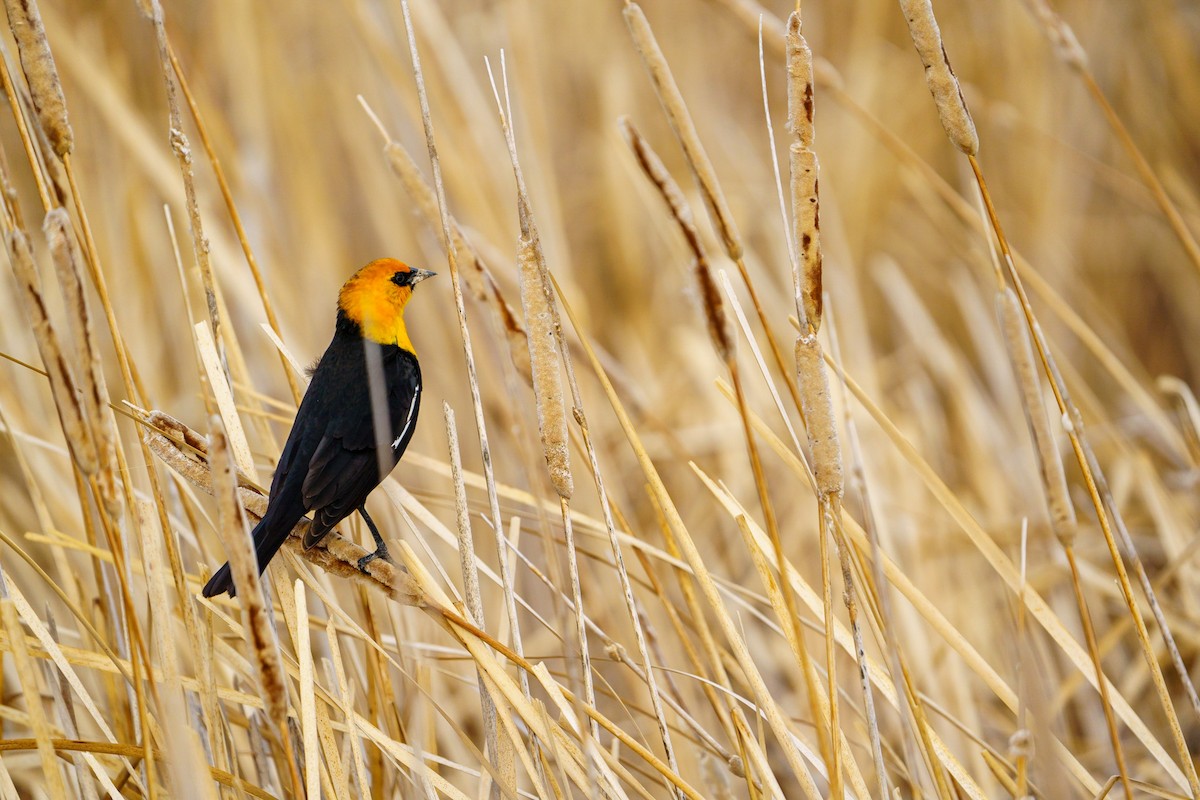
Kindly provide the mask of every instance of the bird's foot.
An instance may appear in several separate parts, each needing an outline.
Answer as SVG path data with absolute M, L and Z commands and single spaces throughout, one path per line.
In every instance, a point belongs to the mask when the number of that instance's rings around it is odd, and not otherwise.
M 380 541 L 375 551 L 366 555 L 358 560 L 357 566 L 360 571 L 366 573 L 368 564 L 377 559 L 381 558 L 385 561 L 394 565 L 394 562 L 391 557 L 386 544 Z

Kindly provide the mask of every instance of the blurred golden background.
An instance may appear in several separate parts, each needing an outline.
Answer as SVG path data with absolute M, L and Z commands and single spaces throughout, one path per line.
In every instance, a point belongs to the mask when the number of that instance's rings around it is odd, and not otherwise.
M 7 240 L 22 226 L 32 242 L 50 321 L 64 343 L 79 320 L 40 229 L 45 205 L 68 209 L 128 484 L 109 508 L 115 460 L 90 477 L 70 451 L 18 272 L 0 271 L 0 570 L 19 596 L 5 610 L 2 727 L 0 796 L 300 796 L 304 784 L 330 797 L 804 796 L 973 797 L 1197 796 L 1200 706 L 1191 687 L 1200 639 L 1196 406 L 1200 201 L 1200 10 L 1186 2 L 938 2 L 941 37 L 979 134 L 978 173 L 942 130 L 903 12 L 924 2 L 803 3 L 803 35 L 813 54 L 825 318 L 821 329 L 847 487 L 830 501 L 804 477 L 811 447 L 788 381 L 795 381 L 789 182 L 784 1 L 646 0 L 643 7 L 739 230 L 745 261 L 731 261 L 627 24 L 628 3 L 416 1 L 411 9 L 448 208 L 472 248 L 457 254 L 502 526 L 516 541 L 509 569 L 526 659 L 546 666 L 527 705 L 509 693 L 522 670 L 501 658 L 482 707 L 475 670 L 487 651 L 432 598 L 462 590 L 443 401 L 456 412 L 476 554 L 487 571 L 500 565 L 442 227 L 396 175 L 384 135 L 408 152 L 428 183 L 432 175 L 401 3 L 166 3 L 162 29 L 178 70 L 166 69 L 147 3 L 44 0 L 39 5 L 74 136 L 65 165 L 41 132 L 13 37 L 3 37 L 10 111 L 1 123 Z M 289 725 L 281 732 L 237 601 L 200 602 L 197 588 L 225 558 L 218 505 L 141 446 L 140 409 L 162 411 L 207 436 L 213 412 L 244 435 L 264 487 L 304 385 L 264 330 L 269 302 L 288 356 L 308 366 L 332 336 L 337 288 L 358 266 L 383 255 L 436 271 L 406 315 L 426 381 L 421 423 L 405 459 L 371 503 L 387 539 L 412 545 L 424 612 L 287 556 L 268 572 Z M 547 266 L 579 323 L 563 330 L 625 563 L 616 565 L 582 433 L 566 397 L 575 495 L 561 507 L 542 460 L 536 405 L 495 298 L 521 313 L 516 187 L 487 66 L 511 99 L 513 134 Z M 688 243 L 621 133 L 627 117 L 682 187 L 737 340 L 736 366 L 763 471 L 756 481 L 740 407 L 718 384 L 732 374 L 711 343 Z M 1087 428 L 1068 422 L 1042 369 L 1023 395 L 998 314 L 998 287 L 1013 283 L 980 189 L 986 188 L 1063 387 Z M 581 726 L 583 682 L 562 509 L 572 516 L 597 709 L 616 729 Z M 197 353 L 214 289 L 237 413 L 221 407 Z M 485 573 L 481 630 L 514 648 L 497 573 Z M 179 114 L 208 258 L 199 258 L 171 122 Z M 640 443 L 621 426 L 584 346 L 593 346 Z M 777 581 L 794 588 L 802 636 L 794 648 Z M 769 500 L 791 576 L 778 573 L 760 487 Z M 1047 510 L 1048 491 L 1078 514 L 1073 541 Z M 1050 438 L 1035 449 L 1026 402 L 1035 395 Z M 625 572 L 648 642 L 644 655 L 622 593 Z M 1063 459 L 1067 493 L 1047 488 L 1045 459 Z M 860 680 L 851 623 L 863 638 L 872 710 Z M 654 712 L 642 666 L 649 657 L 666 710 Z M 484 261 L 497 289 L 481 300 L 475 256 Z M 245 236 L 240 236 L 212 163 L 217 159 Z M 745 279 L 785 360 L 780 371 Z M 854 613 L 843 602 L 843 565 L 852 572 Z M 712 576 L 713 596 L 686 551 L 690 545 Z M 119 364 L 116 336 L 127 354 L 135 394 Z M 92 270 L 105 278 L 114 331 Z M 1096 690 L 1096 661 L 1114 684 Z M 308 607 L 296 610 L 297 569 Z M 343 534 L 368 542 L 357 521 Z M 878 552 L 896 569 L 875 572 Z

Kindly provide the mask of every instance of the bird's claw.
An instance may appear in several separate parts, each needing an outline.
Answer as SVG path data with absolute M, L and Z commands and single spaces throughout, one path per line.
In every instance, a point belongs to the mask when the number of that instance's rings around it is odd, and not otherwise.
M 360 571 L 366 573 L 368 564 L 375 560 L 380 558 L 389 563 L 395 565 L 391 557 L 386 544 L 380 542 L 375 551 L 368 554 L 357 561 L 357 566 Z

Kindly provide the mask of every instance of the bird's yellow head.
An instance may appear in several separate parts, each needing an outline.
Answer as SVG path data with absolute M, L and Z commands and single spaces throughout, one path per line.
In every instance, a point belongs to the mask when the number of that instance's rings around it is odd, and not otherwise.
M 339 294 L 338 307 L 348 320 L 357 324 L 365 338 L 386 345 L 394 344 L 410 352 L 415 352 L 404 323 L 403 312 L 417 283 L 436 274 L 431 271 L 413 268 L 395 259 L 384 258 L 372 261 L 356 272 L 344 285 Z

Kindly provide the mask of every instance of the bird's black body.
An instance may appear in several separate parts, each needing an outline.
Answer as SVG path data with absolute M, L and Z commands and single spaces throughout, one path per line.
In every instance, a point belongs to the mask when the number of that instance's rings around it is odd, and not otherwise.
M 380 344 L 364 339 L 359 324 L 340 310 L 332 342 L 316 366 L 272 479 L 268 509 L 252 533 L 260 575 L 301 518 L 312 513 L 312 524 L 304 538 L 305 547 L 312 547 L 346 517 L 364 505 L 368 496 L 399 461 L 415 430 L 421 395 L 421 373 L 416 355 L 394 344 Z M 386 431 L 376 431 L 371 396 L 371 380 L 365 347 L 378 347 L 389 423 Z M 224 592 L 235 593 L 228 563 L 216 573 L 202 591 L 207 598 Z

